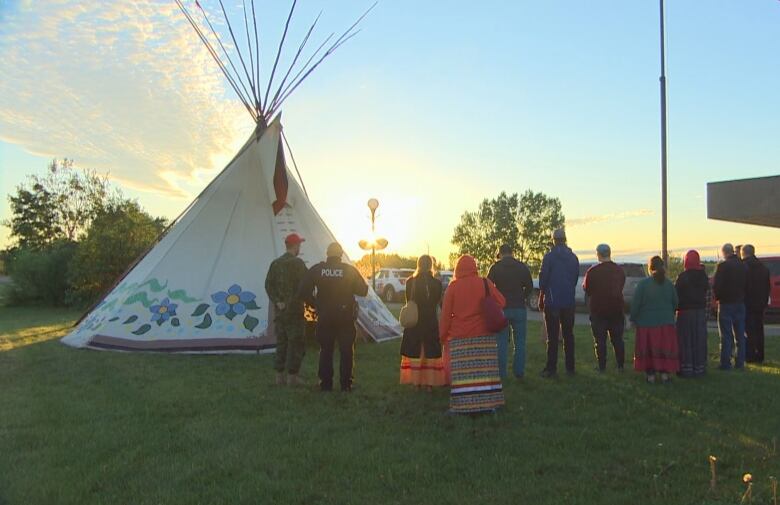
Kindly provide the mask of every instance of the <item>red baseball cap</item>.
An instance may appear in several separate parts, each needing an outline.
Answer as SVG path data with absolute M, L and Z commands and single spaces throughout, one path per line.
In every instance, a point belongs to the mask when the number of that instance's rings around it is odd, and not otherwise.
M 306 241 L 305 240 L 305 239 L 296 233 L 290 233 L 285 239 L 285 244 L 292 245 L 296 245 Z

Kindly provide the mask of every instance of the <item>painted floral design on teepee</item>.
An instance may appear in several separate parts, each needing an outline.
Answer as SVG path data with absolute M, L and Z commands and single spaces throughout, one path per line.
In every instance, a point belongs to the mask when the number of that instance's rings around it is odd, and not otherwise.
M 217 304 L 214 312 L 218 315 L 223 315 L 231 320 L 237 315 L 243 314 L 248 310 L 258 309 L 258 307 L 255 302 L 256 295 L 249 291 L 242 290 L 241 286 L 237 284 L 232 284 L 227 291 L 219 291 L 211 295 L 212 300 Z
M 179 304 L 171 303 L 170 299 L 166 297 L 158 304 L 152 305 L 148 308 L 152 314 L 151 320 L 160 326 L 170 319 L 172 326 L 179 326 L 179 320 L 176 316 L 176 310 Z
M 211 294 L 211 299 L 215 303 L 214 312 L 216 316 L 222 316 L 232 321 L 237 316 L 244 315 L 242 322 L 244 328 L 251 331 L 259 324 L 259 320 L 246 312 L 261 308 L 256 303 L 256 296 L 252 291 L 243 290 L 241 286 L 237 284 L 233 284 L 225 291 L 221 291 Z M 195 328 L 202 329 L 209 328 L 213 322 L 212 316 L 208 312 L 211 305 L 207 303 L 201 303 L 190 316 L 195 317 L 204 316 L 199 324 L 195 325 Z

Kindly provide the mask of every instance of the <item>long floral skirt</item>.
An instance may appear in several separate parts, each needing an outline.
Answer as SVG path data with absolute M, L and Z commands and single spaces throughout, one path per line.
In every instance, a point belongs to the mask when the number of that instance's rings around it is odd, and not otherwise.
M 446 372 L 443 357 L 435 358 L 427 358 L 423 347 L 419 358 L 411 358 L 404 356 L 401 357 L 400 373 L 400 384 L 410 384 L 418 386 L 443 386 L 447 384 Z
M 493 411 L 504 405 L 505 401 L 499 374 L 497 347 L 496 340 L 494 335 L 450 339 L 448 343 L 450 372 L 451 376 L 450 411 L 454 413 L 472 413 Z
M 692 310 L 678 310 L 676 324 L 680 364 L 680 375 L 684 377 L 693 377 L 702 375 L 706 372 L 707 352 L 707 336 L 706 309 L 696 309 Z
M 637 327 L 634 357 L 634 369 L 643 372 L 658 372 L 673 373 L 679 371 L 680 367 L 676 329 L 674 325 L 665 325 L 656 327 Z

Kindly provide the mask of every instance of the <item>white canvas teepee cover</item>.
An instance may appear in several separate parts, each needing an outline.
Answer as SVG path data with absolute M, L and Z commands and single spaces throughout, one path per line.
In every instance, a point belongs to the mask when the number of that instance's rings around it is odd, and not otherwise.
M 207 352 L 273 349 L 275 345 L 271 311 L 264 287 L 266 273 L 272 260 L 284 253 L 284 236 L 294 232 L 304 237 L 301 258 L 310 266 L 322 260 L 328 244 L 335 240 L 297 182 L 282 164 L 288 187 L 286 203 L 275 216 L 271 204 L 278 199 L 274 187 L 274 175 L 280 148 L 281 124 L 277 118 L 258 138 L 255 133 L 224 170 L 212 182 L 157 244 L 62 342 L 70 346 L 139 351 Z M 381 341 L 401 336 L 400 325 L 372 290 L 367 297 L 359 298 L 358 326 L 374 340 Z

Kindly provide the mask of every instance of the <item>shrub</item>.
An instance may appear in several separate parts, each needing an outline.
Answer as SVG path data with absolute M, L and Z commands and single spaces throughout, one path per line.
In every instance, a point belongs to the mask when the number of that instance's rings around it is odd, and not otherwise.
M 9 274 L 13 277 L 13 283 L 8 294 L 8 302 L 13 305 L 36 303 L 51 305 L 65 305 L 69 297 L 68 270 L 70 262 L 74 255 L 76 247 L 75 243 L 63 240 L 55 242 L 41 249 L 20 248 L 14 252 L 12 259 L 7 265 Z
M 156 239 L 164 228 L 164 220 L 153 218 L 141 209 L 137 203 L 127 200 L 99 212 L 92 222 L 85 237 L 78 243 L 69 273 L 69 279 L 72 288 L 70 302 L 74 304 L 91 304 L 122 275 L 138 256 L 144 252 Z

